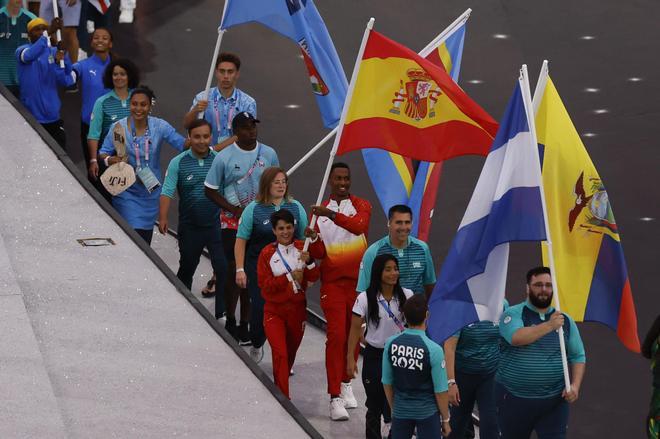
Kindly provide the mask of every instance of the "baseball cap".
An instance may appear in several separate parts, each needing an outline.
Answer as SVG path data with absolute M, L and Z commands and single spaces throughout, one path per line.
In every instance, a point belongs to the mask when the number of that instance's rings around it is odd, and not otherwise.
M 260 121 L 254 117 L 251 113 L 247 112 L 241 112 L 234 117 L 232 121 L 232 130 L 236 130 L 240 126 L 244 125 L 248 122 L 260 123 Z

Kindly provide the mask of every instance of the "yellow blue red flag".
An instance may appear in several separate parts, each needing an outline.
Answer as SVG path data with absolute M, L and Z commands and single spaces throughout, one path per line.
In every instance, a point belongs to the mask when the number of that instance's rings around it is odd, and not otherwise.
M 605 187 L 572 122 L 551 79 L 548 76 L 545 88 L 536 92 L 542 94 L 536 117 L 537 136 L 542 156 L 542 175 L 555 263 L 555 274 L 558 284 L 561 309 L 577 321 L 593 321 L 602 323 L 616 331 L 619 338 L 626 347 L 635 352 L 641 351 L 637 330 L 637 318 L 619 232 Z M 544 262 L 547 266 L 548 257 L 544 246 L 543 250 Z
M 379 148 L 418 160 L 436 162 L 467 154 L 486 155 L 497 131 L 498 124 L 454 82 L 444 69 L 421 57 L 409 49 L 371 30 L 361 59 L 350 102 L 346 103 L 346 113 L 337 146 L 337 154 L 367 148 Z M 437 108 L 443 107 L 444 112 L 436 112 Z

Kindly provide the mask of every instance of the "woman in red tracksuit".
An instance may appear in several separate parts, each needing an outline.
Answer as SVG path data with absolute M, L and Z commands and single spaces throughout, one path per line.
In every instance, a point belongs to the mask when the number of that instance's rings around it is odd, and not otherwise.
M 264 329 L 272 351 L 272 358 L 274 381 L 280 390 L 289 398 L 289 373 L 294 363 L 296 354 L 303 337 L 306 318 L 306 300 L 305 293 L 309 282 L 313 282 L 319 279 L 319 270 L 307 252 L 302 251 L 304 241 L 294 239 L 295 228 L 293 215 L 286 208 L 272 213 L 270 220 L 277 241 L 266 246 L 260 253 L 257 266 L 258 282 L 264 302 Z

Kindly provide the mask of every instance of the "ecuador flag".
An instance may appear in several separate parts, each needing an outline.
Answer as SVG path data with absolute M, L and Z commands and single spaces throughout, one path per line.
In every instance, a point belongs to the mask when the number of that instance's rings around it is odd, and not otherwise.
M 615 330 L 622 343 L 629 349 L 636 352 L 640 351 L 635 308 L 619 233 L 605 187 L 570 118 L 551 79 L 547 78 L 545 89 L 536 93 L 543 93 L 536 117 L 536 128 L 542 156 L 542 173 L 549 225 L 552 242 L 561 308 L 577 321 L 594 321 L 602 323 Z M 544 264 L 549 260 L 543 246 Z
M 338 144 L 337 154 L 365 148 L 379 148 L 419 160 L 437 162 L 461 155 L 471 154 L 486 155 L 497 130 L 497 123 L 456 84 L 443 68 L 419 56 L 409 49 L 371 30 L 363 53 L 353 91 L 346 113 Z M 436 107 L 443 108 L 443 112 L 436 112 Z

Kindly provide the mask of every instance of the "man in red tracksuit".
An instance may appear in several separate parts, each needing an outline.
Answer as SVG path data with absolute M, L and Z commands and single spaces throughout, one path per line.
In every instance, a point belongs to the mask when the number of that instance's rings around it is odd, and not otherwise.
M 304 241 L 294 239 L 294 217 L 288 210 L 282 209 L 271 214 L 270 221 L 277 241 L 266 246 L 260 253 L 257 266 L 258 284 L 265 302 L 263 323 L 266 336 L 271 347 L 274 381 L 280 390 L 289 398 L 289 374 L 295 360 L 296 354 L 303 337 L 306 319 L 306 298 L 305 293 L 309 282 L 313 282 L 319 279 L 319 270 L 307 252 L 302 251 Z
M 349 416 L 346 408 L 354 408 L 358 405 L 352 391 L 351 382 L 352 377 L 346 375 L 346 360 L 352 312 L 352 308 L 356 299 L 356 288 L 360 263 L 363 255 L 367 248 L 367 235 L 371 211 L 370 203 L 349 193 L 351 183 L 349 166 L 344 163 L 334 163 L 328 180 L 331 190 L 330 199 L 325 201 L 322 206 L 313 206 L 312 211 L 319 219 L 314 231 L 307 229 L 306 235 L 314 240 L 309 250 L 313 258 L 321 260 L 321 305 L 327 321 L 326 364 L 328 391 L 330 395 L 330 416 L 332 420 L 347 420 Z M 356 360 L 359 352 L 357 348 L 355 352 Z

